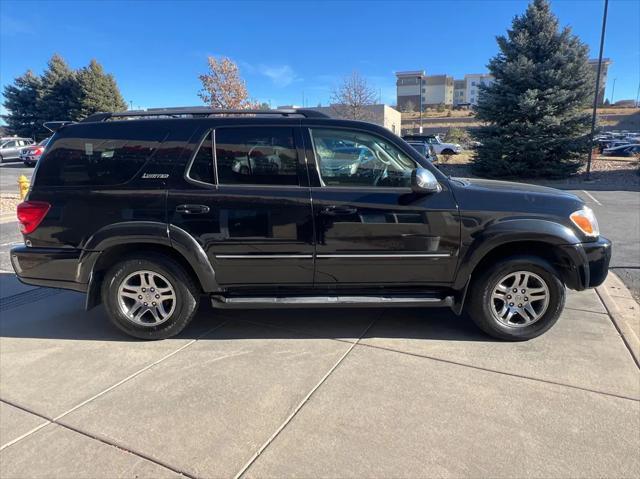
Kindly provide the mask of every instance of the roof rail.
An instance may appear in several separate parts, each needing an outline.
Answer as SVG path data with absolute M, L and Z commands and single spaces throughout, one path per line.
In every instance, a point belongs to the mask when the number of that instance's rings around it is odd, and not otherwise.
M 43 126 L 49 130 L 49 131 L 54 132 L 66 125 L 74 123 L 75 122 L 69 121 L 51 121 L 43 123 Z
M 287 117 L 290 116 L 300 116 L 306 118 L 329 118 L 329 116 L 319 111 L 308 109 L 284 109 L 262 110 L 220 109 L 215 109 L 204 106 L 198 106 L 194 107 L 151 108 L 144 110 L 130 110 L 121 112 L 107 113 L 96 113 L 80 121 L 83 122 L 100 122 L 118 118 L 163 117 L 169 117 L 176 118 L 188 116 L 195 117 L 207 117 L 221 115 L 269 115 L 273 116 L 278 115 Z

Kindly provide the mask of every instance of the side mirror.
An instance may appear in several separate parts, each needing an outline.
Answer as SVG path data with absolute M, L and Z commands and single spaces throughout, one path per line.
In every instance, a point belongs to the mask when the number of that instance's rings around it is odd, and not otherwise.
M 411 186 L 414 193 L 428 194 L 440 192 L 442 188 L 434 175 L 429 170 L 419 167 L 412 171 L 411 178 Z

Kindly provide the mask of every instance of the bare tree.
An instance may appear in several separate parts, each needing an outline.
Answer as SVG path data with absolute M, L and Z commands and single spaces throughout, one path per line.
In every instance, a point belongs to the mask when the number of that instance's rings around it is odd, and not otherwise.
M 346 77 L 338 88 L 334 89 L 331 96 L 332 108 L 338 117 L 357 120 L 369 120 L 373 116 L 371 112 L 367 107 L 376 103 L 377 93 L 359 73 L 354 71 L 350 76 Z
M 225 57 L 217 59 L 209 55 L 208 60 L 209 71 L 198 76 L 202 83 L 202 88 L 198 95 L 204 102 L 210 104 L 213 108 L 228 109 L 244 109 L 257 108 L 257 103 L 250 100 L 245 83 L 240 76 L 237 64 L 230 59 Z

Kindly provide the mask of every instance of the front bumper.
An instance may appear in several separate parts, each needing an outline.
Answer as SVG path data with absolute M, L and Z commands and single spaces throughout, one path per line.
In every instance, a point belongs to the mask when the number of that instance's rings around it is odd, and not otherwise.
M 10 254 L 11 262 L 18 279 L 25 284 L 48 287 L 67 289 L 83 292 L 87 291 L 87 284 L 78 281 L 78 268 L 81 254 L 80 250 L 65 248 L 38 248 L 23 246 L 18 246 L 11 249 Z
M 563 278 L 568 288 L 576 290 L 582 290 L 599 286 L 603 283 L 607 275 L 612 252 L 612 243 L 607 239 L 603 237 L 599 237 L 597 241 L 569 245 L 565 245 L 561 247 L 565 254 L 564 271 Z

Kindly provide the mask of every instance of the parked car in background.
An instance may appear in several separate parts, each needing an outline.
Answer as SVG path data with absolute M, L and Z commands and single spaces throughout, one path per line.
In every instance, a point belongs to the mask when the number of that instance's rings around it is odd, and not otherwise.
M 27 166 L 31 167 L 35 166 L 37 162 L 40 158 L 46 147 L 46 146 L 50 139 L 50 137 L 43 140 L 36 145 L 32 145 L 22 149 L 20 155 L 20 160 Z
M 629 157 L 634 155 L 640 153 L 640 143 L 631 143 L 633 144 L 628 144 L 616 146 L 604 149 L 603 151 L 603 155 L 610 156 Z
M 582 290 L 600 285 L 606 279 L 612 244 L 600 235 L 594 212 L 575 194 L 536 185 L 447 177 L 404 141 L 385 128 L 366 122 L 333 119 L 311 109 L 233 111 L 194 107 L 96 114 L 73 124 L 47 124 L 55 132 L 38 165 L 25 201 L 16 208 L 25 244 L 12 248 L 11 261 L 19 280 L 31 285 L 71 289 L 86 293 L 87 309 L 103 303 L 109 319 L 120 329 L 135 338 L 158 339 L 175 336 L 191 321 L 202 298 L 217 309 L 295 307 L 448 307 L 458 315 L 465 309 L 480 328 L 496 338 L 521 341 L 537 337 L 553 326 L 564 308 L 566 288 Z M 278 149 L 253 157 L 279 157 L 266 168 L 250 168 L 237 160 L 251 157 L 258 144 Z
M 409 145 L 410 145 L 431 163 L 438 166 L 438 158 L 432 145 L 425 142 L 413 141 L 408 141 Z
M 26 138 L 12 137 L 0 138 L 0 162 L 4 161 L 9 160 L 19 159 L 20 153 L 22 149 L 26 146 L 32 145 L 34 143 L 32 139 Z
M 452 155 L 460 153 L 462 149 L 461 145 L 454 143 L 447 143 L 442 141 L 438 135 L 406 135 L 402 137 L 405 141 L 414 141 L 425 142 L 432 146 L 436 154 Z

